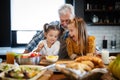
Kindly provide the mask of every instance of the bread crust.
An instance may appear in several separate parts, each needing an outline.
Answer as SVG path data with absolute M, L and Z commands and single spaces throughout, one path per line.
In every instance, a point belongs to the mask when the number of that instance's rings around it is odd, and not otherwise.
M 94 56 L 81 56 L 75 59 L 76 62 L 88 61 L 92 61 L 94 63 L 95 67 L 96 65 L 101 68 L 104 67 L 105 67 L 103 62 L 101 58 Z
M 91 61 L 81 61 L 81 63 L 86 64 L 92 68 L 93 69 L 95 67 L 93 62 Z

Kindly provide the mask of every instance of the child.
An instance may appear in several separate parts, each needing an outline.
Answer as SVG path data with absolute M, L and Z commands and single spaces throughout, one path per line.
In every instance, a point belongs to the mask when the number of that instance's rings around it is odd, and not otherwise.
M 57 40 L 59 36 L 60 32 L 60 30 L 58 26 L 57 25 L 53 25 L 45 24 L 44 27 L 44 33 L 45 39 L 40 41 L 36 49 L 32 51 L 35 52 L 40 52 L 40 54 L 45 56 L 50 55 L 58 55 L 58 52 L 60 48 L 60 42 Z
M 81 18 L 74 18 L 73 20 L 69 21 L 68 27 L 69 35 L 69 36 L 66 40 L 68 54 L 71 59 L 74 59 L 78 57 L 78 56 L 89 55 L 93 54 L 95 51 L 95 37 L 93 36 L 88 36 L 84 20 Z

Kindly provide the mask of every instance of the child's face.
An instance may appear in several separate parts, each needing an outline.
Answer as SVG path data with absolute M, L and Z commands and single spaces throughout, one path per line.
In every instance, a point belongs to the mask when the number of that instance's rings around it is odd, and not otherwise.
M 74 25 L 74 23 L 72 23 L 68 25 L 69 34 L 71 38 L 75 41 L 79 40 L 78 39 L 78 30 Z
M 45 35 L 46 39 L 48 43 L 52 44 L 58 39 L 59 31 L 57 30 L 52 30 L 48 31 Z

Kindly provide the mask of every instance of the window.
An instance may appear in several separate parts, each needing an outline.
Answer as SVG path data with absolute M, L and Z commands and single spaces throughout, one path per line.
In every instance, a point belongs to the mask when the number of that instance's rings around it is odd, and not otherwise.
M 16 31 L 16 38 L 17 38 L 15 42 L 18 44 L 22 43 L 26 43 L 27 44 L 30 40 L 31 37 L 30 38 L 26 38 L 26 36 L 33 36 L 32 37 L 34 36 L 30 34 L 26 35 L 22 35 L 25 33 L 26 34 L 31 32 L 32 34 L 32 31 L 35 35 L 35 31 L 40 30 L 44 29 L 43 28 L 43 25 L 46 23 L 51 23 L 49 22 L 59 20 L 58 12 L 58 8 L 65 3 L 65 0 L 41 0 L 43 1 L 39 0 L 11 0 L 11 29 L 12 31 Z M 12 37 L 14 37 L 13 35 Z
M 37 31 L 17 31 L 16 35 L 17 33 L 17 43 L 20 44 L 25 44 L 29 42 L 29 40 L 31 40 L 34 35 L 36 32 Z M 23 37 L 24 34 L 24 39 Z M 21 37 L 21 35 L 22 35 L 22 36 Z

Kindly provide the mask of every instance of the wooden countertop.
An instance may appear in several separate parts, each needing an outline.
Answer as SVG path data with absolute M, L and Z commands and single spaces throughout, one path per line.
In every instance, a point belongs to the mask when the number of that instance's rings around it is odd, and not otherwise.
M 54 73 L 50 78 L 49 80 L 71 80 L 63 74 L 61 73 Z

